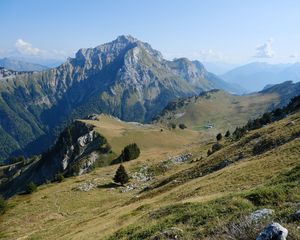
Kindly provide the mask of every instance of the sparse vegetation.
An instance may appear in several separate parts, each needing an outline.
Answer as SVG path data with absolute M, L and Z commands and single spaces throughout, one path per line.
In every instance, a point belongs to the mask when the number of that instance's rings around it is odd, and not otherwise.
M 24 161 L 26 160 L 24 156 L 19 156 L 15 157 L 11 157 L 9 160 L 9 164 L 13 164 L 22 162 L 26 162 Z
M 59 182 L 59 183 L 63 181 L 64 179 L 64 175 L 61 173 L 57 173 L 55 176 L 55 181 Z
M 28 194 L 30 194 L 37 191 L 37 187 L 35 183 L 31 182 L 27 184 L 26 187 L 25 192 Z
M 0 215 L 4 213 L 6 211 L 7 207 L 7 203 L 3 197 L 1 195 L 0 197 Z
M 188 127 L 183 123 L 181 123 L 177 126 L 179 126 L 179 128 L 183 130 L 184 129 Z

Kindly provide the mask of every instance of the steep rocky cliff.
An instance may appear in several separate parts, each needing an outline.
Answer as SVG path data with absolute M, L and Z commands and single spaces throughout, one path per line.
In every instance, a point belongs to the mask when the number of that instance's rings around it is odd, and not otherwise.
M 79 121 L 74 121 L 70 126 L 66 127 L 57 140 L 54 146 L 49 149 L 39 157 L 33 158 L 19 163 L 6 166 L 1 168 L 0 180 L 1 192 L 4 196 L 10 196 L 15 193 L 22 191 L 29 182 L 33 182 L 38 185 L 46 182 L 55 180 L 57 174 L 61 174 L 65 176 L 79 175 L 91 171 L 94 167 L 97 161 L 101 156 L 109 154 L 111 150 L 107 140 L 102 136 L 94 131 L 92 127 Z

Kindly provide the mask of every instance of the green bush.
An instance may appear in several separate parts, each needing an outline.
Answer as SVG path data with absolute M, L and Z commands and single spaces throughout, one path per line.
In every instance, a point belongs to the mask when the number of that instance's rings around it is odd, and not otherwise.
M 184 129 L 188 127 L 183 123 L 180 123 L 179 126 L 179 128 L 183 130 Z
M 55 176 L 55 181 L 59 182 L 59 183 L 63 181 L 64 179 L 64 175 L 61 173 L 57 173 Z
M 222 134 L 220 133 L 218 133 L 216 137 L 217 141 L 220 141 L 222 138 Z
M 30 194 L 37 191 L 37 187 L 35 183 L 31 182 L 27 184 L 26 187 L 25 192 L 28 194 Z
M 227 138 L 230 137 L 231 134 L 229 130 L 228 129 L 226 133 L 225 134 L 226 139 Z
M 216 144 L 213 144 L 212 148 L 212 152 L 215 152 L 221 149 L 222 147 L 222 145 L 218 143 L 214 143 Z
M 130 144 L 125 147 L 122 152 L 120 156 L 120 158 L 121 162 L 128 161 L 138 158 L 140 154 L 140 150 L 136 143 L 132 143 L 134 144 Z

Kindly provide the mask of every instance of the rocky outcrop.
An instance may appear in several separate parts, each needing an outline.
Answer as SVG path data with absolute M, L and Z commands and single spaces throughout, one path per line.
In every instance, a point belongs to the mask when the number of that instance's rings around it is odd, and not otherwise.
M 259 221 L 263 219 L 265 219 L 273 215 L 274 214 L 274 210 L 265 208 L 261 209 L 259 209 L 254 212 L 250 214 L 249 218 L 251 221 L 255 221 L 255 222 Z
M 110 147 L 106 139 L 95 131 L 92 126 L 86 124 L 79 121 L 76 121 L 69 126 L 65 128 L 58 138 L 54 146 L 44 153 L 42 155 L 38 160 L 24 166 L 17 167 L 18 172 L 15 167 L 11 167 L 11 171 L 15 174 L 6 173 L 10 175 L 2 186 L 1 192 L 4 196 L 8 197 L 18 192 L 23 190 L 27 183 L 32 182 L 38 185 L 42 184 L 46 182 L 55 180 L 55 176 L 58 174 L 62 174 L 66 176 L 79 175 L 86 173 L 93 169 L 99 155 L 106 154 L 110 151 Z
M 263 230 L 256 239 L 257 240 L 286 240 L 286 239 L 288 235 L 288 230 L 282 226 L 278 223 L 274 222 L 276 223 L 272 223 L 269 225 L 264 229 Z

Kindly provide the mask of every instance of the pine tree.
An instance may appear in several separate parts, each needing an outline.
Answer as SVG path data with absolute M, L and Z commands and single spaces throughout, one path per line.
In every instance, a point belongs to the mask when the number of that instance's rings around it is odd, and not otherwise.
M 218 133 L 216 137 L 217 141 L 220 141 L 222 138 L 222 134 L 220 132 L 219 135 Z
M 228 129 L 225 135 L 226 138 L 228 138 L 231 134 L 229 130 Z
M 117 170 L 115 175 L 113 179 L 115 181 L 113 182 L 120 183 L 122 185 L 123 185 L 129 181 L 129 178 L 127 173 L 123 165 L 121 164 Z

